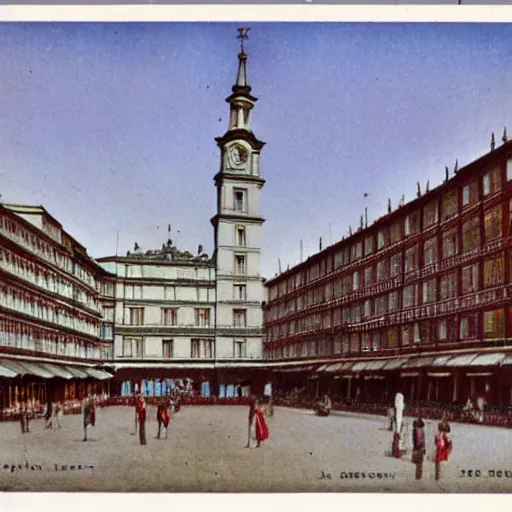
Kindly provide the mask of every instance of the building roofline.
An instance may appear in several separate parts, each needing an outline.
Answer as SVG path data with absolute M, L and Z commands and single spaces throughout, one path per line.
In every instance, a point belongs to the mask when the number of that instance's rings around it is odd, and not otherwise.
M 503 157 L 510 151 L 512 151 L 512 140 L 504 143 L 499 147 L 479 157 L 463 167 L 454 175 L 431 190 L 397 208 L 393 211 L 382 216 L 376 219 L 372 224 L 365 228 L 359 229 L 354 233 L 343 239 L 310 256 L 304 261 L 268 280 L 264 285 L 268 287 L 277 283 L 303 269 L 308 267 L 317 260 L 321 260 L 325 255 L 351 244 L 366 236 L 373 231 L 377 230 L 385 224 L 402 215 L 408 210 L 413 210 L 421 204 L 426 203 L 438 196 L 442 192 L 456 184 L 462 183 L 467 180 L 469 174 L 473 172 L 477 169 L 483 170 L 494 161 Z

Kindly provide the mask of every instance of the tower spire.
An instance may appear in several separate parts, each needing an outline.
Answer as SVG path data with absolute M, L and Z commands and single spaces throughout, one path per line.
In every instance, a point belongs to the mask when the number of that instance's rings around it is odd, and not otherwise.
M 251 30 L 248 26 L 243 28 L 238 28 L 239 35 L 236 37 L 240 40 L 241 50 L 238 56 L 239 60 L 239 64 L 236 84 L 233 89 L 233 92 L 236 92 L 235 89 L 246 88 L 248 87 L 247 78 L 247 68 L 246 70 L 247 55 L 244 50 L 244 40 L 248 39 L 248 32 Z M 250 86 L 249 89 L 250 92 Z

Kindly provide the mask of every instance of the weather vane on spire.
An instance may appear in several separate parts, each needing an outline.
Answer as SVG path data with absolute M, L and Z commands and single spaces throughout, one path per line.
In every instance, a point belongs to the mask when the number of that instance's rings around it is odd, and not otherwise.
M 252 29 L 248 27 L 244 27 L 246 28 L 238 28 L 239 36 L 238 34 L 237 38 L 240 39 L 241 46 L 241 52 L 244 53 L 244 40 L 248 39 L 248 32 Z

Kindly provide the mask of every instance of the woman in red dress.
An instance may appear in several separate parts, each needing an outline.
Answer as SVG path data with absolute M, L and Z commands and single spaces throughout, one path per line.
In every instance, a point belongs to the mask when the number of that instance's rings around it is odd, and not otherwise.
M 263 414 L 256 399 L 251 404 L 249 414 L 249 438 L 248 442 L 247 447 L 251 448 L 251 440 L 253 439 L 257 442 L 256 446 L 257 448 L 261 446 L 261 442 L 269 438 L 269 433 L 267 425 Z
M 448 458 L 452 450 L 452 443 L 447 434 L 451 431 L 449 423 L 444 419 L 438 424 L 438 432 L 435 439 L 436 452 L 435 459 L 435 479 L 438 480 L 440 479 L 440 463 L 448 461 Z

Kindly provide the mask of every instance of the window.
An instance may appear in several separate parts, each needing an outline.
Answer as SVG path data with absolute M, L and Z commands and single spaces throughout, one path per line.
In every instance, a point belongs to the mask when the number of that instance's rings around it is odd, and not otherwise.
M 492 259 L 484 261 L 484 267 L 483 284 L 484 288 L 487 288 L 503 284 L 504 280 L 504 256 L 502 253 L 501 255 Z
M 499 167 L 498 167 L 484 175 L 483 180 L 483 194 L 484 196 L 495 193 L 500 191 L 502 187 L 501 178 L 501 171 Z
M 375 240 L 374 236 L 370 236 L 365 239 L 365 256 L 370 254 L 374 252 L 375 248 Z
M 458 253 L 458 243 L 457 228 L 454 228 L 443 232 L 442 236 L 443 254 L 443 258 L 447 258 L 454 255 Z
M 174 301 L 175 299 L 175 287 L 173 286 L 165 286 L 164 292 L 165 300 L 170 301 Z
M 351 248 L 351 262 L 356 261 L 362 257 L 362 243 L 361 241 L 354 244 Z
M 142 338 L 124 338 L 123 343 L 123 357 L 131 357 L 144 358 L 144 347 Z
M 244 189 L 239 189 L 235 188 L 233 191 L 234 199 L 234 210 L 240 212 L 247 212 L 247 206 L 246 201 L 247 191 Z
M 247 323 L 247 319 L 246 316 L 247 312 L 248 311 L 244 310 L 235 309 L 234 311 L 233 309 L 233 326 L 236 327 L 243 328 L 241 327 L 246 327 Z
M 397 308 L 398 310 L 398 292 L 396 291 L 389 293 L 389 311 L 391 312 L 396 310 Z
M 442 300 L 452 298 L 457 296 L 457 273 L 453 272 L 449 274 L 442 277 L 440 281 L 440 294 Z
M 401 221 L 397 221 L 391 226 L 390 233 L 390 240 L 391 244 L 398 242 L 402 239 L 402 225 Z
M 241 300 L 245 301 L 246 299 L 246 285 L 242 284 L 235 284 L 234 287 L 234 299 L 237 300 Z
M 431 280 L 423 283 L 423 303 L 425 304 L 436 301 L 436 288 L 437 290 L 436 282 L 436 278 Z
M 485 238 L 486 242 L 502 236 L 502 210 L 501 206 L 493 209 L 486 212 L 484 216 Z
M 379 250 L 383 248 L 387 245 L 388 237 L 387 229 L 385 228 L 378 233 L 377 242 L 377 249 Z
M 415 285 L 410 285 L 406 287 L 405 286 L 403 293 L 403 306 L 404 308 L 414 306 L 416 305 L 416 302 Z
M 388 261 L 389 260 L 385 259 L 380 261 L 377 264 L 377 281 L 381 281 L 387 278 L 388 276 Z
M 235 255 L 235 273 L 239 275 L 245 275 L 246 273 L 246 256 L 244 255 Z
M 474 339 L 476 336 L 476 319 L 474 315 L 470 315 L 461 317 L 460 322 L 460 339 L 463 340 Z
M 364 302 L 364 317 L 367 318 L 371 317 L 372 310 L 371 305 L 371 300 L 369 299 Z M 335 325 L 339 325 L 336 322 L 336 315 L 335 318 Z
M 209 327 L 210 325 L 210 310 L 206 308 L 196 308 L 195 311 L 195 325 L 201 327 Z
M 418 245 L 408 248 L 405 253 L 405 265 L 404 272 L 407 273 L 417 270 L 418 266 Z
M 214 341 L 209 339 L 205 339 L 207 340 L 202 340 L 202 344 L 203 352 L 205 358 L 210 358 L 210 359 L 214 357 Z
M 452 217 L 457 214 L 458 207 L 458 203 L 457 190 L 452 191 L 447 193 L 443 196 L 442 203 L 442 220 L 446 220 Z
M 191 358 L 199 358 L 200 356 L 200 340 L 196 339 L 192 339 L 191 342 Z
M 438 214 L 437 201 L 434 200 L 425 206 L 423 211 L 424 219 L 424 229 L 434 224 L 438 221 Z
M 402 346 L 405 346 L 410 344 L 411 342 L 411 335 L 410 337 L 411 331 L 410 326 L 403 326 L 402 329 Z
M 507 162 L 507 181 L 511 181 L 512 179 L 512 159 L 509 159 Z
M 114 322 L 114 307 L 108 306 L 103 306 L 103 319 L 106 321 L 110 322 Z
M 364 271 L 364 282 L 365 286 L 372 284 L 373 280 L 373 267 L 366 267 Z
M 390 261 L 390 276 L 393 277 L 399 276 L 401 273 L 402 256 L 401 253 L 398 253 L 391 256 Z
M 110 282 L 102 282 L 101 285 L 101 295 L 111 297 L 115 296 L 114 295 L 114 284 Z
M 162 308 L 162 325 L 171 326 L 176 326 L 177 324 L 177 308 Z
M 163 353 L 163 358 L 165 358 L 169 359 L 174 357 L 174 340 L 164 340 L 162 341 Z
M 498 339 L 503 337 L 504 332 L 503 309 L 498 309 L 500 310 L 486 311 L 484 312 L 483 321 L 483 331 L 484 339 Z
M 236 245 L 238 246 L 242 246 L 242 247 L 246 246 L 246 228 L 243 226 L 236 226 L 235 230 L 236 234 Z
M 419 211 L 418 213 L 417 211 L 410 214 L 405 218 L 404 225 L 404 233 L 405 237 L 416 234 L 419 231 L 420 225 Z
M 462 190 L 462 205 L 467 206 L 475 203 L 478 199 L 478 183 L 475 181 L 464 186 Z
M 447 338 L 447 324 L 446 320 L 443 320 L 439 322 L 438 327 L 439 331 L 438 337 L 439 341 L 445 341 Z
M 463 252 L 466 253 L 478 248 L 480 245 L 480 221 L 479 217 L 474 217 L 463 224 L 462 229 L 463 244 L 462 245 Z
M 246 354 L 246 341 L 244 340 L 235 340 L 233 345 L 234 355 L 233 353 L 234 358 L 243 358 L 247 357 Z
M 387 313 L 388 307 L 388 298 L 387 294 L 379 297 L 378 296 L 375 300 L 375 315 L 382 315 L 386 313 Z
M 359 271 L 358 273 L 357 271 L 353 273 L 353 291 L 357 290 L 359 287 Z
M 130 325 L 144 325 L 144 308 L 131 308 L 129 309 L 130 315 Z
M 113 326 L 111 325 L 101 324 L 100 327 L 100 337 L 103 339 L 107 340 L 111 340 L 113 337 Z
M 424 242 L 424 265 L 429 265 L 435 262 L 436 260 L 437 245 L 437 241 L 436 237 L 434 237 Z
M 478 264 L 474 264 L 469 266 L 462 268 L 462 294 L 466 294 L 474 292 L 478 290 Z

